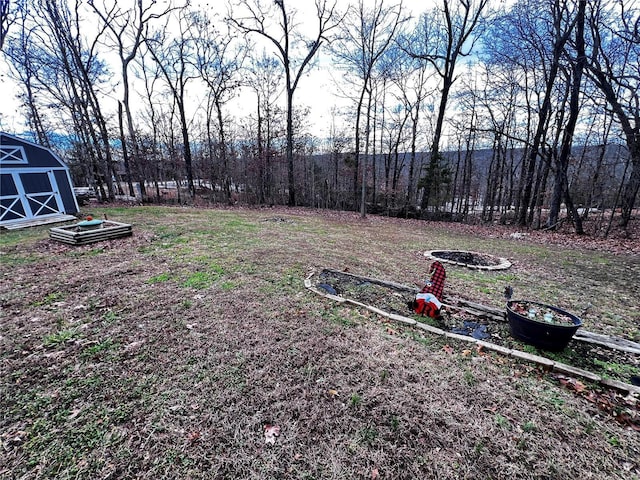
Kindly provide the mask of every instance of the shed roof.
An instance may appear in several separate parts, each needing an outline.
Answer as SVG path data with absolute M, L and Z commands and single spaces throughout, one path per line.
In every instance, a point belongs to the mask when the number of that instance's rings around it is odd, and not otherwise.
M 53 152 L 47 148 L 22 138 L 17 137 L 0 131 L 0 166 L 7 168 L 36 167 L 40 168 L 44 167 L 57 169 L 58 168 L 67 169 L 66 164 Z

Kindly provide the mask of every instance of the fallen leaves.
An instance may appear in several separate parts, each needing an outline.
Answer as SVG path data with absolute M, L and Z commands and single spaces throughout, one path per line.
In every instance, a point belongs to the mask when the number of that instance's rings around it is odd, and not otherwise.
M 483 345 L 476 345 L 475 348 L 471 349 L 465 349 L 461 352 L 463 357 L 468 357 L 472 356 L 475 351 L 475 355 L 481 356 L 485 356 L 488 354 L 485 350 Z
M 273 445 L 280 433 L 280 427 L 275 425 L 266 424 L 264 427 L 265 444 L 269 445 L 269 444 Z
M 585 390 L 586 386 L 579 380 L 567 377 L 562 377 L 558 379 L 562 385 L 568 388 L 572 389 L 578 393 L 582 393 Z
M 450 345 L 446 344 L 448 345 L 443 346 L 443 352 L 444 350 L 447 354 L 451 354 L 450 355 L 454 353 L 454 349 Z
M 596 406 L 601 411 L 606 413 L 611 416 L 619 423 L 636 431 L 640 431 L 640 401 L 632 396 L 624 397 L 612 390 L 597 390 L 590 388 L 579 380 L 560 374 L 556 374 L 555 377 L 561 385 L 579 395 Z
M 0 435 L 0 440 L 2 441 L 2 445 L 5 450 L 9 450 L 9 447 L 19 446 L 27 440 L 28 436 L 27 431 L 23 430 L 10 430 Z
M 145 343 L 145 340 L 142 340 L 138 341 L 134 341 L 124 346 L 124 352 L 128 354 L 133 354 L 137 352 Z

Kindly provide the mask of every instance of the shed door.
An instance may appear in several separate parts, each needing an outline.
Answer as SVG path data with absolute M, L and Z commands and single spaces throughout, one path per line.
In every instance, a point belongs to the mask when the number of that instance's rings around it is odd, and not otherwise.
M 45 172 L 16 172 L 2 175 L 2 195 L 0 199 L 1 210 L 0 215 L 0 221 L 5 221 L 43 217 L 54 214 L 59 214 L 62 210 L 62 202 L 56 187 L 56 182 L 52 171 Z
M 22 201 L 12 174 L 0 174 L 0 222 L 22 219 L 27 217 Z

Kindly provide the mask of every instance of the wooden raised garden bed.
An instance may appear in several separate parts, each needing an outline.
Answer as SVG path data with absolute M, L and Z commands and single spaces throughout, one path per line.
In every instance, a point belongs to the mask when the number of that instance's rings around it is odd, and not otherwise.
M 79 222 L 81 223 L 66 226 L 50 228 L 49 233 L 50 239 L 72 245 L 80 245 L 132 235 L 132 225 L 108 220 L 104 220 L 94 225 L 82 226 L 88 222 Z

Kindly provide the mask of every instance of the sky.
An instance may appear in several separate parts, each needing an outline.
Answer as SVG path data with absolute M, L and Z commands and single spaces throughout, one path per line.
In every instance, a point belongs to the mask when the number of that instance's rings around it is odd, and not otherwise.
M 332 119 L 340 112 L 353 107 L 353 101 L 348 99 L 344 98 L 344 84 L 341 79 L 346 73 L 338 69 L 332 64 L 332 57 L 326 45 L 319 52 L 314 60 L 315 67 L 309 70 L 300 81 L 294 97 L 296 107 L 309 107 L 309 114 L 308 121 L 313 129 L 313 134 L 320 138 L 328 138 L 331 127 Z M 317 30 L 316 6 L 314 0 L 289 0 L 286 7 L 296 10 L 295 19 L 302 24 L 301 30 L 312 36 Z M 442 0 L 402 0 L 403 9 L 406 15 L 417 16 L 430 7 L 440 4 Z M 246 111 L 247 104 L 253 109 L 254 99 L 245 97 L 237 99 L 237 111 Z M 266 49 L 272 48 L 268 42 L 260 40 L 259 35 L 251 35 L 252 40 Z M 337 0 L 337 10 L 343 11 L 349 3 L 342 0 Z M 383 5 L 388 7 L 398 4 L 400 0 L 384 0 Z M 365 6 L 372 7 L 381 0 L 364 0 Z M 340 117 L 336 119 L 337 123 L 341 121 Z M 244 92 L 250 96 L 251 92 Z M 352 4 L 358 0 L 352 0 Z M 221 7 L 223 2 L 218 3 Z
M 331 67 L 330 55 L 327 49 L 323 47 L 316 58 L 317 68 L 311 69 L 301 80 L 294 98 L 295 104 L 300 107 L 307 106 L 310 110 L 309 122 L 312 126 L 314 135 L 321 138 L 328 135 L 334 111 L 349 108 L 353 103 L 342 97 L 336 84 L 340 82 L 344 72 Z M 24 130 L 24 122 L 20 112 L 20 106 L 16 96 L 17 88 L 6 74 L 7 64 L 0 57 L 0 88 L 2 101 L 0 107 L 0 128 L 8 132 L 19 133 Z M 314 0 L 288 1 L 297 11 L 296 19 L 302 23 L 303 30 L 311 35 L 316 31 L 315 6 Z M 238 118 L 246 115 L 249 109 L 254 109 L 255 97 L 249 90 L 245 90 L 234 101 L 227 105 L 227 113 Z M 403 0 L 403 6 L 408 14 L 416 16 L 430 7 L 440 4 L 440 0 Z M 192 5 L 217 10 L 223 16 L 226 12 L 226 2 L 219 0 L 195 1 Z M 115 111 L 119 94 L 104 99 L 107 111 Z M 251 35 L 259 47 L 271 48 L 269 43 L 262 43 L 259 36 Z M 344 9 L 347 3 L 342 0 L 337 0 L 338 9 Z M 365 4 L 373 5 L 376 0 L 365 0 Z M 385 1 L 387 7 L 397 2 Z M 196 94 L 191 98 L 197 98 Z M 194 104 L 191 110 L 195 110 Z

